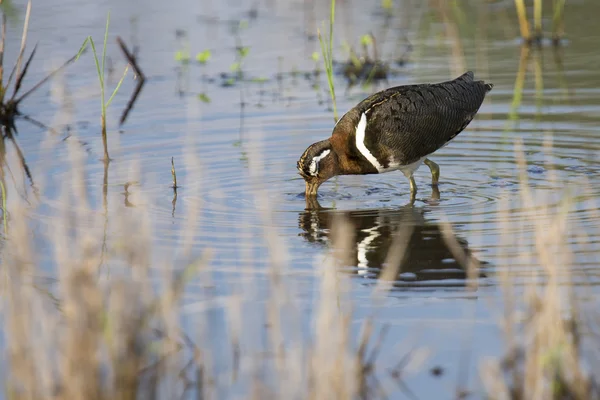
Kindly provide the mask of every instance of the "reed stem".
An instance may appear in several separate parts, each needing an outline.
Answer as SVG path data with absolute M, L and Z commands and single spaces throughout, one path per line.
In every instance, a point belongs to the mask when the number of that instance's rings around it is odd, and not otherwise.
M 530 33 L 529 25 L 526 14 L 526 8 L 523 0 L 515 0 L 515 4 L 517 12 L 519 23 L 520 30 L 522 38 L 526 41 L 529 42 L 531 38 Z

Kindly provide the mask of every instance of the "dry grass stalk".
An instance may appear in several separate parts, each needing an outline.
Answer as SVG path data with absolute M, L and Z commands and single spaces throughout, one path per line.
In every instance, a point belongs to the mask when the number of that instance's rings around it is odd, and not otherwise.
M 534 27 L 536 40 L 541 40 L 542 36 L 543 36 L 542 27 L 542 0 L 534 0 Z
M 527 43 L 531 40 L 529 25 L 526 14 L 526 9 L 524 0 L 515 0 L 515 4 L 517 11 L 518 18 L 521 36 Z
M 7 349 L 10 355 L 7 368 L 10 374 L 4 382 L 9 398 L 39 399 L 43 398 L 66 399 L 131 399 L 143 392 L 158 390 L 168 381 L 179 381 L 180 363 L 172 361 L 182 357 L 181 349 L 185 344 L 178 333 L 179 325 L 173 321 L 188 276 L 169 278 L 172 273 L 162 278 L 163 285 L 158 291 L 152 286 L 151 229 L 148 216 L 143 213 L 131 214 L 123 208 L 115 211 L 110 219 L 115 224 L 106 263 L 112 272 L 107 280 L 102 280 L 98 273 L 101 255 L 104 216 L 88 206 L 87 199 L 74 196 L 69 179 L 65 179 L 66 195 L 63 200 L 63 216 L 57 216 L 48 230 L 47 240 L 53 243 L 55 259 L 50 263 L 35 258 L 30 222 L 34 220 L 35 209 L 27 208 L 18 197 L 12 203 L 14 219 L 2 265 L 8 279 L 2 290 L 2 307 Z M 37 281 L 49 272 L 57 277 L 57 286 Z M 46 301 L 50 293 L 56 293 L 57 305 Z M 85 187 L 85 182 L 77 182 L 76 188 Z M 168 392 L 177 393 L 177 386 L 172 386 Z M 155 372 L 169 362 L 169 367 Z M 80 176 L 75 168 L 73 178 Z
M 584 321 L 579 316 L 580 305 L 574 292 L 574 283 L 572 274 L 573 256 L 568 234 L 572 228 L 569 219 L 572 203 L 568 196 L 557 206 L 535 194 L 529 186 L 522 144 L 517 141 L 516 152 L 520 175 L 522 208 L 528 210 L 535 210 L 515 233 L 514 226 L 505 226 L 506 234 L 515 235 L 514 240 L 520 252 L 527 253 L 525 246 L 519 242 L 527 232 L 527 226 L 533 226 L 534 246 L 527 258 L 536 260 L 542 269 L 531 276 L 525 285 L 521 294 L 516 288 L 519 277 L 510 270 L 510 266 L 500 270 L 500 278 L 505 295 L 506 307 L 504 326 L 508 342 L 506 357 L 500 362 L 491 362 L 482 368 L 482 379 L 491 398 L 532 399 L 586 399 L 599 397 L 597 386 L 586 370 L 581 351 L 581 333 Z M 516 318 L 522 312 L 523 318 Z
M 16 77 L 20 76 L 22 59 L 23 58 L 27 37 L 29 23 L 31 12 L 31 0 L 29 0 L 27 4 L 25 19 L 21 41 L 21 45 L 19 55 L 17 59 L 16 69 Z M 9 80 L 10 83 L 10 77 Z

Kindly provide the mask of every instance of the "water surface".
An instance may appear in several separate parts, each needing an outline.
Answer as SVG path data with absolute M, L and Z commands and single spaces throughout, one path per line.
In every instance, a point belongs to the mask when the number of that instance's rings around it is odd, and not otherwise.
M 268 265 L 280 254 L 297 288 L 292 297 L 302 306 L 308 327 L 320 269 L 327 258 L 335 216 L 344 215 L 353 244 L 343 271 L 351 275 L 356 328 L 369 316 L 392 327 L 384 343 L 383 358 L 400 358 L 399 346 L 427 346 L 432 356 L 406 381 L 418 398 L 449 398 L 448 387 L 478 385 L 457 379 L 463 367 L 475 378 L 480 357 L 502 354 L 501 332 L 497 324 L 502 300 L 497 273 L 509 267 L 526 278 L 543 269 L 538 260 L 521 255 L 535 245 L 534 226 L 525 220 L 538 211 L 521 203 L 515 143 L 522 142 L 529 184 L 542 204 L 558 207 L 566 188 L 576 195 L 569 221 L 574 227 L 564 240 L 574 248 L 574 280 L 595 286 L 600 252 L 599 223 L 596 198 L 600 195 L 598 126 L 600 122 L 599 32 L 592 17 L 600 8 L 588 2 L 568 2 L 566 17 L 567 37 L 559 51 L 549 46 L 522 51 L 512 2 L 467 3 L 445 21 L 445 10 L 408 1 L 397 4 L 393 16 L 386 21 L 378 5 L 355 1 L 339 2 L 334 36 L 336 60 L 346 62 L 343 42 L 358 46 L 362 34 L 375 33 L 380 56 L 395 68 L 387 82 L 348 88 L 343 76 L 335 75 L 338 111 L 343 113 L 376 90 L 395 85 L 448 80 L 468 70 L 495 85 L 473 122 L 449 145 L 430 157 L 442 167 L 439 194 L 431 188 L 429 170 L 424 166 L 415 174 L 419 190 L 414 205 L 410 205 L 408 180 L 400 173 L 358 177 L 338 177 L 322 186 L 318 200 L 321 209 L 307 209 L 302 178 L 296 172 L 296 161 L 307 146 L 330 135 L 334 120 L 324 73 L 315 77 L 312 53 L 321 51 L 314 32 L 328 16 L 328 2 L 175 1 L 58 1 L 34 3 L 28 41 L 40 43 L 27 87 L 75 52 L 89 33 L 100 43 L 107 10 L 112 10 L 108 53 L 113 70 L 107 82 L 112 89 L 126 64 L 113 40 L 118 34 L 131 46 L 139 46 L 138 59 L 148 80 L 126 123 L 120 128 L 117 121 L 136 83 L 129 74 L 109 110 L 111 163 L 107 175 L 107 210 L 124 205 L 151 215 L 156 257 L 178 260 L 187 241 L 195 254 L 212 249 L 211 285 L 216 295 L 225 297 L 252 280 L 254 302 L 268 301 Z M 85 56 L 25 103 L 22 110 L 58 130 L 57 136 L 22 122 L 19 139 L 37 181 L 43 186 L 43 205 L 39 210 L 42 233 L 68 205 L 60 195 L 70 168 L 69 143 L 85 149 L 86 189 L 94 206 L 102 209 L 104 180 L 97 80 L 91 54 Z M 395 245 L 394 234 L 410 227 L 398 276 L 383 301 L 372 302 L 372 291 Z M 468 289 L 467 273 L 442 236 L 447 222 L 458 244 L 482 264 L 476 292 Z M 185 298 L 185 311 L 192 320 L 206 282 L 192 282 Z M 228 81 L 238 45 L 250 49 L 242 64 L 243 81 Z M 227 329 L 218 306 L 211 328 L 213 338 Z M 196 53 L 210 48 L 212 57 L 204 67 L 192 61 Z M 174 54 L 188 45 L 192 60 L 188 65 L 176 61 Z M 171 158 L 175 159 L 179 189 L 173 205 Z M 142 172 L 141 182 L 124 188 L 135 176 L 129 172 L 133 164 Z M 20 43 L 8 41 L 7 57 L 12 61 Z M 441 365 L 447 373 L 434 379 L 428 369 Z M 199 220 L 192 232 L 187 228 L 191 212 Z M 18 37 L 20 25 L 13 23 L 7 34 Z M 514 106 L 515 91 L 521 93 L 520 105 Z M 108 218 L 108 233 L 118 225 Z M 228 363 L 215 361 L 217 371 Z M 271 243 L 265 230 L 277 238 Z M 550 30 L 550 16 L 543 20 Z

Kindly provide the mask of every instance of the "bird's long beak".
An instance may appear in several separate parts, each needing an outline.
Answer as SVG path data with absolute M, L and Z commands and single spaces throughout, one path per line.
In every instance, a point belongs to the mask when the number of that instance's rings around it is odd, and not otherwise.
M 317 191 L 320 185 L 320 182 L 304 182 L 306 183 L 305 194 L 306 197 L 310 196 L 312 197 L 317 195 Z

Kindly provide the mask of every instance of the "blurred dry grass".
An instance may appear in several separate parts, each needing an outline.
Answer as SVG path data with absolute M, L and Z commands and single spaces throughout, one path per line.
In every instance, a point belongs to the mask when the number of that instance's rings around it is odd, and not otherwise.
M 202 334 L 183 326 L 181 318 L 181 300 L 187 284 L 210 268 L 210 252 L 183 265 L 164 265 L 152 258 L 153 234 L 151 216 L 140 208 L 133 212 L 122 205 L 110 211 L 110 220 L 116 223 L 108 243 L 104 243 L 104 214 L 91 208 L 78 189 L 84 187 L 80 149 L 73 145 L 71 179 L 65 179 L 63 215 L 56 217 L 45 236 L 52 244 L 53 260 L 49 263 L 36 251 L 35 208 L 16 196 L 10 204 L 11 224 L 3 255 L 2 307 L 5 360 L 5 395 L 12 399 L 100 399 L 175 398 L 194 395 L 198 398 L 219 398 L 220 386 L 233 384 L 218 377 L 209 360 L 220 356 Z M 352 332 L 353 310 L 348 276 L 336 268 L 352 264 L 348 257 L 353 240 L 343 218 L 333 223 L 332 244 L 328 258 L 315 269 L 320 287 L 309 338 L 290 333 L 286 323 L 302 307 L 292 295 L 295 282 L 287 268 L 287 253 L 270 215 L 269 199 L 258 186 L 255 195 L 263 214 L 264 234 L 270 250 L 268 302 L 253 303 L 247 291 L 239 290 L 225 301 L 230 349 L 235 361 L 228 364 L 228 373 L 235 383 L 247 382 L 244 397 L 325 399 L 384 398 L 389 394 L 391 383 L 398 384 L 408 397 L 412 396 L 402 380 L 406 361 L 395 368 L 378 364 L 378 355 L 385 330 L 376 336 L 371 321 L 364 322 L 358 339 Z M 524 207 L 538 210 L 520 224 L 535 224 L 536 248 L 521 257 L 536 257 L 543 268 L 543 283 L 534 276 L 523 286 L 522 277 L 507 266 L 498 267 L 504 303 L 502 326 L 506 337 L 506 357 L 481 363 L 481 378 L 490 399 L 581 399 L 598 398 L 597 386 L 589 372 L 583 346 L 582 334 L 591 331 L 591 316 L 581 307 L 570 281 L 569 269 L 573 260 L 566 236 L 571 228 L 568 217 L 572 203 L 567 198 L 559 209 L 544 208 L 546 203 L 530 190 L 525 172 L 521 176 L 521 200 Z M 449 223 L 444 234 L 457 259 L 465 264 L 472 279 L 466 291 L 476 291 L 477 266 L 454 241 Z M 267 355 L 261 356 L 243 342 L 248 330 L 268 330 Z M 387 280 L 399 271 L 383 271 L 381 283 L 372 289 L 376 299 L 388 290 Z M 242 310 L 250 307 L 266 316 L 266 321 L 254 321 L 257 326 L 249 326 Z M 192 316 L 200 325 L 208 323 L 212 299 L 206 299 L 205 309 Z M 250 165 L 254 179 L 260 178 L 260 155 L 250 154 Z M 408 233 L 399 228 L 392 257 L 400 257 L 402 240 Z M 505 241 L 519 243 L 519 235 L 507 224 Z M 39 277 L 56 274 L 56 285 L 41 283 Z M 525 166 L 521 148 L 517 146 L 517 158 L 523 171 Z M 47 265 L 56 265 L 56 271 L 46 271 Z
M 29 204 L 16 196 L 9 205 L 11 212 L 9 235 L 5 243 L 1 269 L 6 273 L 2 288 L 2 311 L 6 356 L 5 395 L 12 399 L 99 399 L 178 398 L 190 393 L 199 398 L 219 398 L 219 385 L 229 385 L 214 374 L 210 360 L 219 356 L 200 332 L 185 330 L 182 321 L 181 299 L 189 283 L 210 267 L 210 251 L 199 259 L 192 259 L 184 268 L 152 258 L 153 232 L 150 215 L 141 208 L 133 211 L 122 205 L 108 211 L 92 209 L 84 193 L 85 175 L 80 147 L 70 146 L 72 167 L 65 178 L 62 214 L 53 218 L 48 232 L 33 232 L 39 203 Z M 372 340 L 373 328 L 370 322 L 365 323 L 359 340 L 353 336 L 349 286 L 345 278 L 337 273 L 335 260 L 347 253 L 348 240 L 342 220 L 336 226 L 332 258 L 319 266 L 320 288 L 310 338 L 287 334 L 286 316 L 301 306 L 289 295 L 294 285 L 287 272 L 285 244 L 280 243 L 269 211 L 264 211 L 265 237 L 270 249 L 270 297 L 266 303 L 253 303 L 248 292 L 242 289 L 225 300 L 230 337 L 225 338 L 236 361 L 229 364 L 228 374 L 235 381 L 251 383 L 245 389 L 255 398 L 293 398 L 338 399 L 379 397 L 375 372 L 376 357 L 382 338 Z M 249 330 L 263 330 L 266 322 L 269 340 L 266 356 L 257 356 L 255 350 L 240 343 Z M 250 306 L 264 312 L 267 321 L 254 321 L 255 326 L 248 326 L 240 308 Z M 206 299 L 203 310 L 192 316 L 199 324 L 209 323 L 213 299 Z M 36 251 L 36 242 L 42 235 L 51 245 L 52 260 Z M 114 224 L 109 239 L 104 238 L 106 217 Z M 256 195 L 262 210 L 271 210 L 258 189 Z M 55 275 L 54 285 L 40 278 Z M 253 172 L 262 168 L 251 161 Z M 264 369 L 272 372 L 263 377 Z M 186 219 L 194 222 L 194 214 Z
M 575 196 L 567 190 L 558 206 L 552 206 L 544 194 L 534 191 L 528 183 L 523 145 L 521 141 L 517 141 L 515 151 L 520 173 L 520 201 L 523 208 L 536 211 L 518 222 L 520 228 L 515 235 L 503 234 L 503 242 L 519 249 L 519 257 L 524 260 L 535 260 L 534 265 L 540 265 L 540 271 L 532 270 L 523 283 L 523 275 L 506 264 L 497 269 L 502 289 L 504 306 L 501 324 L 506 344 L 505 355 L 501 360 L 488 360 L 482 365 L 481 375 L 491 399 L 600 399 L 600 393 L 596 375 L 597 359 L 590 351 L 594 346 L 598 322 L 597 316 L 582 299 L 591 296 L 587 287 L 574 284 L 574 245 L 570 244 L 569 235 L 575 231 L 578 243 L 589 243 L 589 234 L 584 227 L 579 227 L 571 216 L 574 211 Z M 524 249 L 520 242 L 528 223 L 534 227 L 535 245 L 534 249 Z M 505 211 L 502 220 L 504 232 L 515 231 L 509 216 Z M 552 152 L 552 143 L 548 140 L 545 147 L 548 155 Z M 500 204 L 501 211 L 509 208 Z

